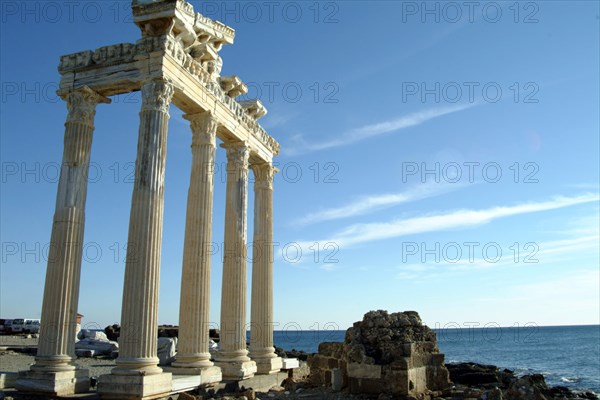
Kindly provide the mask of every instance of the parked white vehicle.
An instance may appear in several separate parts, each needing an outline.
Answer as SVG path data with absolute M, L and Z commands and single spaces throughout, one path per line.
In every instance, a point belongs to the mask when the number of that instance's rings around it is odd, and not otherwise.
M 14 319 L 12 322 L 12 333 L 38 333 L 40 329 L 40 319 Z

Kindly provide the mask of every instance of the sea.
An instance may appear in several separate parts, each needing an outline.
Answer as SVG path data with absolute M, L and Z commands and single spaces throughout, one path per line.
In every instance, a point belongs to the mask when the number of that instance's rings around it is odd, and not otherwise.
M 545 327 L 527 325 L 507 328 L 495 327 L 475 328 L 471 327 L 434 329 L 437 335 L 440 352 L 445 353 L 446 363 L 463 362 L 471 362 L 494 365 L 512 370 L 518 375 L 537 373 L 543 374 L 548 384 L 554 386 L 564 386 L 574 390 L 590 390 L 600 394 L 600 325 Z M 286 350 L 299 350 L 311 353 L 318 352 L 318 343 L 332 341 L 344 341 L 345 331 L 330 330 L 324 331 L 310 331 L 274 331 L 274 344 Z

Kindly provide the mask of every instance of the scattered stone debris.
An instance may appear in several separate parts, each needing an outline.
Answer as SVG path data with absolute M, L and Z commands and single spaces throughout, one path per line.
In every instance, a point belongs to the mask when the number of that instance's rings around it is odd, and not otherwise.
M 78 340 L 75 344 L 75 352 L 78 357 L 92 357 L 100 355 L 110 355 L 118 350 L 118 342 L 110 340 L 105 332 L 83 329 L 78 334 Z
M 164 366 L 169 365 L 175 360 L 176 352 L 177 341 L 177 337 L 159 337 L 157 345 L 157 355 L 159 359 L 159 365 Z

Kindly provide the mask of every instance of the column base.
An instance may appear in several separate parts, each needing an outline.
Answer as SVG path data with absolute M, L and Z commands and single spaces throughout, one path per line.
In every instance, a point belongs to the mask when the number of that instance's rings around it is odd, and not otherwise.
M 163 371 L 171 373 L 174 375 L 193 375 L 200 376 L 201 385 L 216 383 L 222 381 L 222 373 L 221 368 L 217 366 L 205 367 L 201 368 L 189 367 L 177 367 L 172 366 L 168 367 L 163 367 Z
M 90 379 L 88 369 L 79 369 L 57 372 L 35 371 L 31 370 L 27 371 L 20 371 L 15 384 L 16 389 L 22 392 L 36 394 L 43 394 L 55 396 L 64 396 L 88 392 L 90 388 Z
M 256 363 L 257 369 L 257 373 L 262 375 L 275 373 L 280 371 L 283 366 L 283 362 L 281 357 L 275 357 L 273 358 L 253 359 Z
M 162 373 L 158 374 L 145 376 L 143 375 L 115 375 L 111 374 L 99 376 L 97 391 L 102 399 L 144 399 L 150 397 L 154 398 L 158 395 L 164 394 L 166 396 L 170 394 L 172 390 L 172 373 Z
M 245 361 L 234 360 L 232 361 L 216 361 L 216 365 L 221 368 L 223 380 L 224 379 L 243 380 L 254 376 L 257 371 L 257 366 L 255 362 L 251 360 Z

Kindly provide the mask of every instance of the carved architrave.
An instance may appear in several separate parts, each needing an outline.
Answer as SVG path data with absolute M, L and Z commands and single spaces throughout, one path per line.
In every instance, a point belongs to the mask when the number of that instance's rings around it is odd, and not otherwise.
M 96 109 L 96 105 L 100 103 L 111 103 L 111 100 L 99 94 L 86 86 L 62 95 L 63 99 L 66 100 L 68 112 L 66 123 L 79 123 L 93 128 Z
M 169 108 L 174 92 L 174 85 L 169 81 L 162 78 L 156 78 L 144 82 L 142 85 L 142 111 L 160 111 L 168 114 Z

